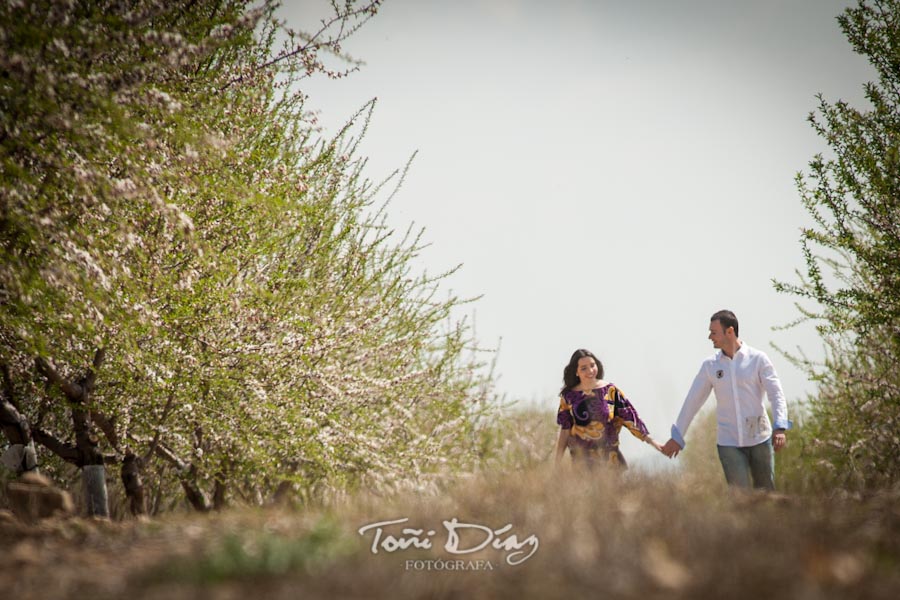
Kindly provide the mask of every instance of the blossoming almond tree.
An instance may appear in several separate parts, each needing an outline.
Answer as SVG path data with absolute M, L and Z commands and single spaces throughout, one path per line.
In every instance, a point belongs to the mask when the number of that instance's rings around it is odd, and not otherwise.
M 829 147 L 829 154 L 816 156 L 810 163 L 808 173 L 797 177 L 803 202 L 816 224 L 803 230 L 802 243 L 807 269 L 799 284 L 776 282 L 776 288 L 812 302 L 812 308 L 800 308 L 804 319 L 813 319 L 825 344 L 826 358 L 821 365 L 801 357 L 796 360 L 819 385 L 812 402 L 806 430 L 812 433 L 811 460 L 803 469 L 819 473 L 821 482 L 843 486 L 873 488 L 896 485 L 900 471 L 900 388 L 896 359 L 900 349 L 900 132 L 900 4 L 897 0 L 860 1 L 837 18 L 854 51 L 868 59 L 878 79 L 864 86 L 868 107 L 856 108 L 843 101 L 831 103 L 820 97 L 819 112 L 810 116 L 810 122 Z
M 320 52 L 340 53 L 340 43 L 378 9 L 378 2 L 333 4 L 333 15 L 309 35 L 286 31 L 268 2 L 254 9 L 244 1 L 137 2 L 131 4 L 58 2 L 6 3 L 1 10 L 0 141 L 2 148 L 0 307 L 0 360 L 5 374 L 0 419 L 10 444 L 26 446 L 32 439 L 77 467 L 118 464 L 133 513 L 172 507 L 174 486 L 180 485 L 193 507 L 205 510 L 234 498 L 255 502 L 292 487 L 308 493 L 355 484 L 390 486 L 418 480 L 447 461 L 457 465 L 473 460 L 475 414 L 485 409 L 491 386 L 464 323 L 449 318 L 457 298 L 436 299 L 444 275 L 413 275 L 410 264 L 418 249 L 417 235 L 396 239 L 381 211 L 383 188 L 364 179 L 355 146 L 372 110 L 366 107 L 334 140 L 318 140 L 303 107 L 302 79 L 316 73 L 338 77 L 319 60 Z M 61 464 L 48 457 L 43 467 L 62 478 Z

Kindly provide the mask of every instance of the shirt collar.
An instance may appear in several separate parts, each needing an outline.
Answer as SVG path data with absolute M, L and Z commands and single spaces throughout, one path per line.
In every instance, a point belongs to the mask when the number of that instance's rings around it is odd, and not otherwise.
M 745 354 L 747 347 L 747 343 L 742 341 L 740 346 L 735 353 L 734 357 L 731 357 L 730 360 L 733 360 L 737 356 L 741 354 Z M 729 357 L 725 355 L 723 350 L 719 349 L 717 356 L 717 360 L 721 360 Z

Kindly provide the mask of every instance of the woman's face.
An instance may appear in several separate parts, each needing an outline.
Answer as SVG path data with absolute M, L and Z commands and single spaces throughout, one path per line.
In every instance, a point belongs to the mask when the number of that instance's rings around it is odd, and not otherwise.
M 596 378 L 598 371 L 596 363 L 593 357 L 581 357 L 578 362 L 577 374 L 582 384 L 593 382 Z

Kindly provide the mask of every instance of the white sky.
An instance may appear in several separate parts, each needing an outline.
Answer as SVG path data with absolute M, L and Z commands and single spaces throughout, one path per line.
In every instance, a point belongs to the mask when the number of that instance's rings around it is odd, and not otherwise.
M 833 0 L 547 1 L 479 0 L 387 0 L 377 16 L 344 45 L 346 51 L 368 63 L 347 79 L 307 81 L 309 108 L 319 110 L 324 133 L 331 134 L 368 100 L 379 99 L 361 154 L 369 157 L 369 178 L 380 180 L 419 151 L 406 182 L 389 209 L 390 221 L 402 233 L 411 222 L 426 229 L 422 267 L 433 273 L 464 264 L 446 285 L 461 296 L 484 296 L 464 311 L 474 313 L 478 336 L 486 347 L 500 345 L 497 389 L 510 400 L 541 406 L 554 419 L 563 366 L 576 348 L 589 348 L 603 360 L 607 377 L 628 395 L 656 438 L 664 442 L 699 365 L 713 350 L 706 337 L 709 315 L 723 307 L 738 314 L 742 340 L 771 354 L 791 405 L 815 387 L 769 344 L 820 356 L 822 347 L 811 326 L 784 332 L 771 329 L 796 319 L 795 298 L 775 293 L 771 279 L 795 281 L 794 270 L 803 268 L 799 228 L 810 224 L 793 181 L 815 153 L 828 151 L 806 121 L 818 94 L 863 106 L 862 84 L 873 76 L 865 60 L 852 53 L 834 18 L 851 2 Z M 283 13 L 291 26 L 310 31 L 328 5 L 286 0 Z M 623 449 L 629 460 L 645 461 L 653 451 L 623 432 Z

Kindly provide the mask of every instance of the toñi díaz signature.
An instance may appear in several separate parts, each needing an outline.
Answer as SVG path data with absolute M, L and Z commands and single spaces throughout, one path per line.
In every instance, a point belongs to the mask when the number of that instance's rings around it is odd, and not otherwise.
M 508 524 L 496 530 L 481 524 L 461 523 L 455 518 L 442 521 L 447 534 L 444 550 L 452 554 L 465 554 L 479 551 L 489 547 L 506 552 L 506 563 L 514 566 L 522 563 L 533 555 L 538 549 L 539 541 L 536 535 L 532 534 L 519 541 L 517 534 L 509 534 L 513 524 Z M 429 549 L 433 547 L 431 538 L 436 535 L 436 531 L 405 527 L 397 535 L 386 531 L 390 527 L 409 522 L 408 517 L 368 524 L 359 528 L 358 533 L 364 536 L 368 531 L 373 531 L 371 550 L 373 554 L 377 554 L 379 549 L 389 553 L 410 548 Z M 470 531 L 480 539 L 474 544 L 461 548 L 460 531 Z

